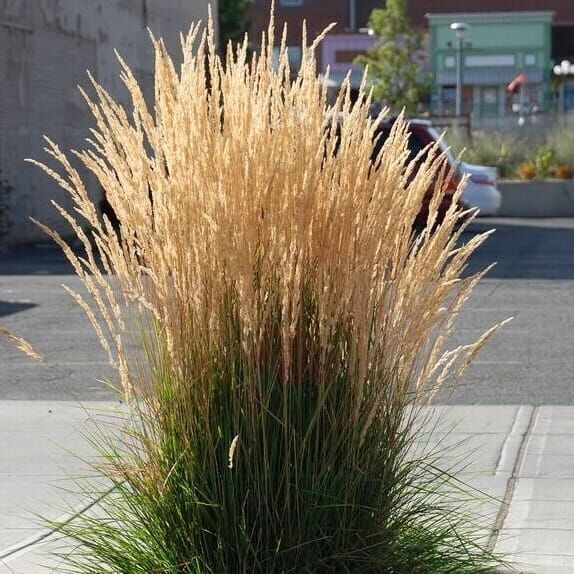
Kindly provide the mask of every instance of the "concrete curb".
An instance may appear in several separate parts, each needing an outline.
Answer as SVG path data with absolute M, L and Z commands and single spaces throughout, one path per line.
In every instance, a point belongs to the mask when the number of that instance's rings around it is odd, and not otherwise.
M 498 215 L 502 217 L 574 217 L 574 180 L 547 180 L 513 181 L 499 181 L 497 186 L 502 195 L 502 203 Z
M 496 572 L 496 574 L 572 574 L 572 570 L 569 568 L 553 566 L 533 566 L 521 563 L 513 563 L 512 566 L 505 568 L 499 568 Z

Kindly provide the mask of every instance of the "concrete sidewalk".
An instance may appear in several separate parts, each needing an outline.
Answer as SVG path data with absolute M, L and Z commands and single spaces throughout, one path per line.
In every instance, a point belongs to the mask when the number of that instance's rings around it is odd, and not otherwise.
M 485 536 L 491 546 L 504 553 L 520 572 L 553 574 L 574 572 L 574 407 L 486 406 L 449 406 L 435 408 L 430 413 L 441 416 L 439 430 L 429 436 L 431 444 L 441 438 L 441 447 L 449 447 L 449 460 L 460 460 L 465 467 L 462 480 L 493 498 L 484 497 L 480 511 L 485 517 Z M 91 402 L 81 406 L 71 402 L 3 401 L 0 405 L 0 563 L 0 574 L 46 574 L 60 571 L 57 562 L 46 554 L 62 543 L 41 526 L 35 515 L 54 518 L 83 509 L 88 502 L 63 492 L 75 488 L 69 477 L 85 476 L 88 466 L 77 458 L 77 453 L 90 457 L 90 451 L 81 435 L 91 423 L 93 412 L 108 413 L 121 408 L 117 404 Z

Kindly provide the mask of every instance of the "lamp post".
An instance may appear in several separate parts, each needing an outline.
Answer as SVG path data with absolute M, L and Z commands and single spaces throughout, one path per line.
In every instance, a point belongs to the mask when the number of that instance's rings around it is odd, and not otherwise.
M 463 43 L 464 33 L 469 29 L 469 25 L 464 22 L 455 22 L 450 25 L 450 29 L 455 32 L 457 39 L 456 64 L 457 77 L 456 92 L 456 116 L 459 117 L 462 115 L 462 101 L 463 79 Z
M 559 111 L 564 113 L 566 111 L 565 98 L 565 84 L 566 78 L 570 75 L 574 75 L 574 65 L 568 60 L 563 60 L 559 65 L 555 65 L 553 69 L 554 74 L 561 79 L 559 93 Z
M 356 0 L 349 0 L 349 29 L 354 32 L 357 28 L 357 19 Z

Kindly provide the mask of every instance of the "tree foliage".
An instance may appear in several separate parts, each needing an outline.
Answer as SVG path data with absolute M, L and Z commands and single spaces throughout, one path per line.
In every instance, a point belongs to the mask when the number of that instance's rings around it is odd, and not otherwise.
M 249 9 L 254 0 L 219 0 L 218 4 L 219 20 L 219 39 L 220 49 L 224 52 L 229 41 L 236 42 L 242 42 L 249 29 L 249 22 L 248 15 Z
M 368 66 L 368 75 L 373 87 L 375 100 L 390 106 L 395 111 L 399 111 L 404 107 L 407 112 L 415 112 L 423 96 L 430 90 L 430 76 L 422 71 L 421 66 L 425 58 L 422 35 L 413 31 L 408 20 L 406 0 L 386 0 L 386 8 L 373 10 L 369 18 L 368 24 L 378 39 L 374 46 L 357 59 L 358 63 Z

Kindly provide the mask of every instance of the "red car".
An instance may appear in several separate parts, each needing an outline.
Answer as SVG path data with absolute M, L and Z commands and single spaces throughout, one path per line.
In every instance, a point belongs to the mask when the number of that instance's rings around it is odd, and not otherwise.
M 410 133 L 408 144 L 410 154 L 408 160 L 413 160 L 416 156 L 428 146 L 436 142 L 440 137 L 438 133 L 429 121 L 416 119 L 408 121 L 408 129 Z M 447 211 L 452 204 L 453 200 L 453 196 L 458 186 L 458 177 L 453 169 L 453 175 L 448 177 L 442 190 L 443 196 L 439 206 L 437 215 L 439 223 L 443 219 Z M 389 135 L 393 124 L 393 119 L 382 123 L 377 133 L 378 138 L 374 146 L 372 157 L 373 161 L 375 159 Z M 432 198 L 433 190 L 431 185 L 424 199 L 422 208 L 415 221 L 415 227 L 420 228 L 425 227 L 428 216 L 430 203 Z M 452 167 L 454 160 L 451 156 L 447 154 L 448 160 Z M 459 200 L 460 207 L 465 209 L 464 203 Z M 419 159 L 420 162 L 425 159 L 425 153 Z

